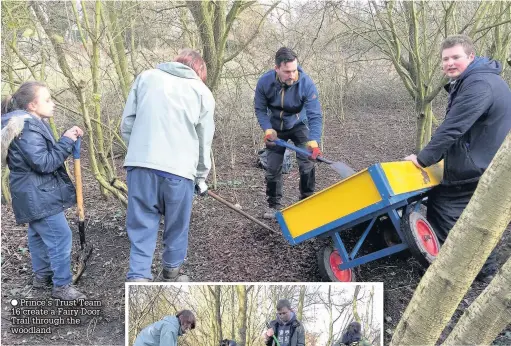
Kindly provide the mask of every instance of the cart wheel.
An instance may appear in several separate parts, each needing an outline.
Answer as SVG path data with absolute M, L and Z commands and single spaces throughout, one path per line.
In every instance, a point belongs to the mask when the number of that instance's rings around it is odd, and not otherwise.
M 389 217 L 381 217 L 375 224 L 375 232 L 370 232 L 369 234 L 373 233 L 371 239 L 374 244 L 380 249 L 387 248 L 399 244 L 401 244 L 401 240 L 398 235 L 392 222 Z M 402 259 L 406 259 L 411 256 L 411 252 L 407 249 L 394 254 L 390 257 Z
M 355 282 L 355 277 L 352 268 L 344 270 L 341 270 L 337 267 L 342 263 L 342 259 L 337 250 L 335 250 L 330 246 L 326 246 L 321 249 L 318 254 L 318 258 L 319 270 L 321 276 L 324 280 L 328 280 L 334 282 Z
M 401 227 L 405 239 L 413 256 L 426 268 L 431 264 L 438 254 L 440 248 L 440 244 L 431 226 L 427 221 L 426 218 L 419 213 L 414 211 L 408 211 L 402 216 Z

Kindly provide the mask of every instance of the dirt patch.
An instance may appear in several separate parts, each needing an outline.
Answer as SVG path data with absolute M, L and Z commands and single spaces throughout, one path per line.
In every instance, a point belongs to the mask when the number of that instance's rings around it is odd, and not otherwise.
M 92 318 L 77 327 L 64 326 L 56 328 L 52 335 L 14 335 L 10 333 L 10 299 L 25 297 L 49 297 L 49 291 L 34 291 L 31 287 L 31 267 L 25 225 L 15 225 L 11 206 L 2 206 L 2 336 L 4 345 L 29 344 L 83 344 L 124 345 L 124 284 L 130 248 L 125 229 L 125 209 L 116 201 L 107 201 L 101 198 L 97 184 L 91 179 L 85 147 L 82 161 L 85 176 L 84 187 L 87 238 L 95 247 L 87 269 L 77 287 L 90 298 L 103 301 L 102 313 L 99 318 Z M 184 269 L 193 281 L 307 282 L 321 280 L 316 259 L 317 251 L 328 241 L 324 239 L 313 239 L 293 247 L 283 238 L 276 223 L 270 223 L 276 233 L 262 229 L 210 197 L 195 199 L 193 208 L 188 256 Z M 377 162 L 398 160 L 412 152 L 415 124 L 405 111 L 373 109 L 346 111 L 346 120 L 341 123 L 336 119 L 327 119 L 325 133 L 325 156 L 334 161 L 343 160 L 359 171 Z M 256 167 L 256 151 L 251 145 L 251 133 L 239 131 L 236 153 L 236 167 L 229 167 L 230 155 L 219 147 L 216 154 L 219 187 L 215 192 L 231 202 L 240 204 L 243 210 L 256 217 L 260 217 L 266 207 L 264 181 L 264 172 Z M 388 257 L 356 268 L 357 281 L 385 282 L 385 343 L 387 344 L 424 271 L 413 258 Z M 289 205 L 297 201 L 299 177 L 296 164 L 290 174 L 284 175 L 284 204 Z M 323 189 L 338 181 L 336 173 L 320 163 L 317 167 L 317 189 Z M 456 313 L 453 323 L 485 287 L 475 282 Z M 511 252 L 511 238 L 508 231 L 499 248 L 499 262 L 503 263 Z M 153 275 L 157 276 L 160 271 L 161 242 L 158 242 L 153 268 Z M 70 209 L 67 213 L 74 235 L 74 241 L 78 241 L 75 211 Z M 510 328 L 496 339 L 495 344 L 511 344 Z M 118 161 L 118 171 L 122 172 L 122 161 Z

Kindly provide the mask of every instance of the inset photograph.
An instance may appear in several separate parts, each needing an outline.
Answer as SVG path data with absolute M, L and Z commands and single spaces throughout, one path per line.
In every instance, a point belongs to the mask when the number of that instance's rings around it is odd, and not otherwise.
M 199 345 L 218 346 L 339 346 L 343 345 L 382 346 L 383 322 L 383 283 L 345 284 L 334 283 L 330 284 L 208 284 L 131 284 L 126 286 L 126 345 L 133 346 L 164 345 L 194 346 Z

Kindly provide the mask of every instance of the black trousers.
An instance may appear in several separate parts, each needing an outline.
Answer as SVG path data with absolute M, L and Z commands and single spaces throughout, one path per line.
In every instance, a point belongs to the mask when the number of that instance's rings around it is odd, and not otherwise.
M 431 190 L 428 196 L 427 209 L 427 219 L 433 228 L 441 244 L 445 242 L 449 232 L 455 224 L 468 204 L 475 191 L 478 183 L 472 183 L 452 186 L 438 185 Z M 496 256 L 495 251 L 492 251 L 481 271 L 483 273 L 489 273 L 493 272 L 497 269 Z
M 274 208 L 280 208 L 282 195 L 282 167 L 285 150 L 285 148 L 277 146 L 268 146 L 266 178 L 266 194 L 269 207 Z M 296 154 L 300 175 L 300 200 L 312 195 L 315 190 L 315 173 L 314 162 L 302 155 Z M 305 148 L 308 138 L 309 130 L 303 123 L 289 130 L 285 131 L 277 131 L 278 138 L 286 141 L 290 140 L 298 147 Z

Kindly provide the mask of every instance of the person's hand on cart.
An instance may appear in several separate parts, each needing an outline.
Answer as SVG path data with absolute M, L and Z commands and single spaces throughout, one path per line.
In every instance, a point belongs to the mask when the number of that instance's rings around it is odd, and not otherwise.
M 425 168 L 418 162 L 417 157 L 417 155 L 413 154 L 407 156 L 403 159 L 406 161 L 412 161 L 416 167 L 421 168 L 419 169 Z

